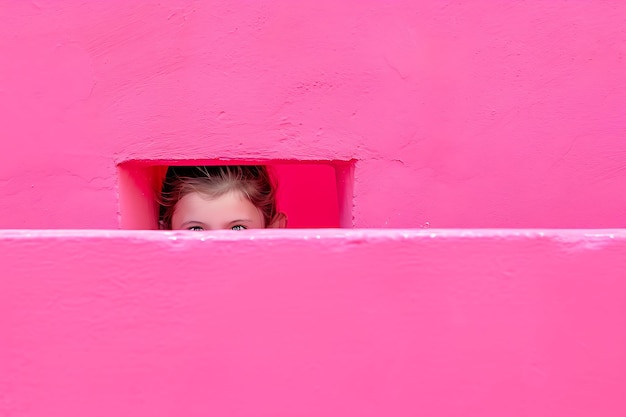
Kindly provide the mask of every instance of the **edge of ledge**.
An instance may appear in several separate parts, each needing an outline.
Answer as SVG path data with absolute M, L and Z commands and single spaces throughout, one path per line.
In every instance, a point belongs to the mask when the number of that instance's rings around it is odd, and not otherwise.
M 0 240 L 110 239 L 128 239 L 136 241 L 220 241 L 283 240 L 291 241 L 316 240 L 340 240 L 357 241 L 433 239 L 503 239 L 510 240 L 543 239 L 570 242 L 608 240 L 626 241 L 626 229 L 274 229 L 252 230 L 241 232 L 225 230 L 205 232 L 138 230 L 72 229 L 1 229 Z

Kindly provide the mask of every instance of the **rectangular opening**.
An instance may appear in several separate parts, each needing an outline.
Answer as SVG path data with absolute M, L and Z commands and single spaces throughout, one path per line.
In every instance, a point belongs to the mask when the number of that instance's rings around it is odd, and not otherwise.
M 356 161 L 298 161 L 280 160 L 276 161 L 206 160 L 161 160 L 139 161 L 126 161 L 118 165 L 119 191 L 119 220 L 121 229 L 158 230 L 158 208 L 157 197 L 160 191 L 168 166 L 225 165 L 266 165 L 278 185 L 277 192 L 277 208 L 288 215 L 288 228 L 351 228 L 353 224 L 352 210 L 354 167 Z

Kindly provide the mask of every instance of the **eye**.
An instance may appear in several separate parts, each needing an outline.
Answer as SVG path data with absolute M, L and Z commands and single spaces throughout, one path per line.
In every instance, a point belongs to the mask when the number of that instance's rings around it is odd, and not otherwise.
M 204 229 L 200 226 L 190 226 L 192 227 L 188 227 L 187 230 L 194 231 L 203 231 Z
M 234 225 L 236 226 L 232 226 L 231 230 L 245 230 L 248 228 L 242 225 Z

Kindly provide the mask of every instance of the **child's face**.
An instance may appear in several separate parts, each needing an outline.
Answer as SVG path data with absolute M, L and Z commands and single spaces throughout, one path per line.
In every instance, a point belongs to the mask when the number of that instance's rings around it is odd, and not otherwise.
M 192 192 L 179 199 L 172 217 L 172 230 L 211 230 L 228 229 L 237 230 L 266 228 L 262 212 L 240 192 L 234 191 L 212 199 L 205 195 L 198 192 Z

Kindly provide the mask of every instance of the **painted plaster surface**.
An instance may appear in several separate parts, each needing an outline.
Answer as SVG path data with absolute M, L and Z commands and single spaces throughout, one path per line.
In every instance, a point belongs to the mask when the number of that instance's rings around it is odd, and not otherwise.
M 292 415 L 305 416 L 455 415 L 516 416 L 622 416 L 626 414 L 626 279 L 626 233 L 622 230 L 578 231 L 304 231 L 253 231 L 244 238 L 234 232 L 208 233 L 98 231 L 0 232 L 0 260 L 12 273 L 0 281 L 0 415 L 55 416 L 208 416 Z
M 621 1 L 466 1 L 228 1 L 95 2 L 47 1 L 3 1 L 0 10 L 0 121 L 3 150 L 0 155 L 0 228 L 119 228 L 116 164 L 129 160 L 218 159 L 356 160 L 353 221 L 355 227 L 416 227 L 427 222 L 433 227 L 541 227 L 558 228 L 623 227 L 625 223 L 626 132 L 626 4 Z

